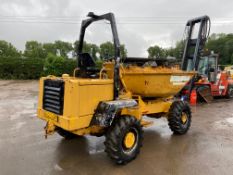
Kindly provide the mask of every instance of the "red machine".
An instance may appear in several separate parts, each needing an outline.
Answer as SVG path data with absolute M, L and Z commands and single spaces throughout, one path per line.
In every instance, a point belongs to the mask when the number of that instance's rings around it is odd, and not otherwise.
M 212 101 L 213 97 L 220 96 L 228 98 L 233 98 L 233 80 L 228 72 L 219 70 L 218 65 L 218 54 L 212 54 L 208 56 L 201 57 L 199 61 L 198 68 L 199 75 L 194 83 L 193 90 L 196 90 L 196 92 L 198 96 L 197 100 L 201 98 L 205 100 L 207 102 Z M 192 96 L 191 96 L 189 101 L 193 101 Z
M 189 70 L 197 71 L 199 74 L 190 80 L 190 81 L 181 91 L 178 95 L 184 100 L 187 100 L 194 104 L 197 102 L 195 101 L 203 100 L 207 102 L 211 101 L 215 96 L 222 96 L 226 97 L 231 98 L 233 97 L 233 81 L 231 77 L 227 72 L 221 71 L 218 68 L 218 54 L 211 54 L 207 56 L 201 56 L 201 53 L 203 53 L 204 47 L 210 32 L 210 18 L 207 16 L 203 16 L 192 20 L 188 21 L 186 25 L 185 34 L 185 43 L 182 60 L 181 69 L 185 71 Z M 199 27 L 195 24 L 200 23 Z M 197 29 L 196 34 L 195 36 L 195 29 Z

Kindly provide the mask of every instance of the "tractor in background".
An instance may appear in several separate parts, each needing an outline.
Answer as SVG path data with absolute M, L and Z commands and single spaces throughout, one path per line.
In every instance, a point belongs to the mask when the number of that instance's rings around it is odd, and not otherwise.
M 208 103 L 212 101 L 214 97 L 218 97 L 233 98 L 233 80 L 229 72 L 229 71 L 224 70 L 224 71 L 220 70 L 219 66 L 218 65 L 219 55 L 212 52 L 211 54 L 205 56 L 201 56 L 199 60 L 197 72 L 198 72 L 198 74 L 195 78 L 194 84 L 192 90 L 190 94 L 190 99 L 189 99 L 191 104 L 195 104 L 198 102 L 203 102 L 203 101 Z M 188 85 L 183 89 L 182 93 L 184 94 L 188 94 L 187 88 L 188 90 Z

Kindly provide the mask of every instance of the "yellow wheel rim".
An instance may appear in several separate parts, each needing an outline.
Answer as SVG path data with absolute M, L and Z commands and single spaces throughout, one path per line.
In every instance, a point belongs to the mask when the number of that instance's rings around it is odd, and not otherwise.
M 186 123 L 188 119 L 187 114 L 183 112 L 181 118 L 182 123 L 185 124 Z
M 135 134 L 132 132 L 128 132 L 125 137 L 124 140 L 124 146 L 128 149 L 132 148 L 134 145 L 136 138 L 135 139 Z

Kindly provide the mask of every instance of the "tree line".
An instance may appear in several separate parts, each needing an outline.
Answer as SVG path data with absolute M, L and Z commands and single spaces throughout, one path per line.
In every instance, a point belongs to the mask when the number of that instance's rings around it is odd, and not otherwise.
M 79 43 L 79 41 L 75 41 L 73 44 L 71 43 L 58 40 L 53 43 L 41 43 L 37 41 L 27 41 L 25 45 L 25 49 L 23 52 L 16 49 L 12 44 L 2 40 L 0 40 L 0 57 L 16 57 L 33 58 L 37 58 L 46 59 L 46 57 L 53 55 L 53 56 L 57 56 L 65 58 L 74 58 L 76 57 L 76 53 Z M 84 42 L 83 47 L 83 52 L 88 52 L 92 56 L 94 60 L 100 59 L 101 60 L 109 58 L 114 56 L 114 47 L 113 43 L 108 41 L 99 45 L 99 46 L 95 44 Z M 121 54 L 125 58 L 127 54 L 127 49 L 126 51 L 124 44 L 120 46 Z
M 57 56 L 65 58 L 76 58 L 76 51 L 80 42 L 76 41 L 73 44 L 68 42 L 60 41 L 59 40 L 52 43 L 40 43 L 37 41 L 30 41 L 26 42 L 24 52 L 17 50 L 12 44 L 2 40 L 0 40 L 0 57 L 14 57 L 35 58 L 39 58 L 46 59 L 46 57 Z M 219 33 L 220 34 L 213 33 L 209 38 L 205 46 L 205 50 L 213 51 L 220 55 L 220 64 L 233 64 L 233 34 L 229 34 Z M 99 45 L 84 42 L 83 47 L 83 52 L 87 52 L 96 60 L 100 59 L 101 60 L 109 58 L 114 57 L 114 47 L 113 43 L 108 41 Z M 149 58 L 165 58 L 169 56 L 174 57 L 177 59 L 181 58 L 184 45 L 184 41 L 178 41 L 174 47 L 167 48 L 163 48 L 158 45 L 151 46 L 147 50 Z M 127 51 L 125 45 L 121 45 L 121 57 L 127 57 Z
M 77 40 L 73 44 L 68 42 L 61 41 L 59 40 L 52 43 L 41 43 L 37 41 L 27 41 L 25 45 L 25 50 L 23 51 L 17 50 L 11 43 L 1 40 L 0 41 L 0 79 L 37 79 L 41 76 L 53 75 L 60 76 L 64 73 L 72 74 L 73 70 L 77 65 L 76 57 L 77 59 L 77 50 L 79 43 Z M 114 57 L 114 46 L 112 42 L 106 42 L 99 45 L 84 42 L 83 47 L 83 52 L 88 52 L 100 67 L 102 60 Z M 120 46 L 121 55 L 125 56 L 126 58 L 127 52 L 124 45 Z
M 76 65 L 77 50 L 79 43 L 78 41 L 71 43 L 58 40 L 52 43 L 41 43 L 37 41 L 30 41 L 26 42 L 24 51 L 20 51 L 10 43 L 2 40 L 0 40 L 0 78 L 9 79 L 36 79 L 41 76 L 45 76 L 51 74 L 59 76 L 65 73 L 71 74 Z M 217 34 L 213 33 L 209 38 L 205 46 L 205 50 L 213 51 L 219 54 L 220 58 L 219 63 L 223 65 L 233 64 L 233 34 L 222 34 L 224 33 Z M 112 42 L 106 42 L 99 45 L 84 42 L 83 48 L 83 52 L 88 52 L 97 63 L 101 63 L 105 59 L 114 57 L 114 46 Z M 184 41 L 178 41 L 174 47 L 168 48 L 163 48 L 158 45 L 155 45 L 148 48 L 148 57 L 153 58 L 161 58 L 174 57 L 179 60 L 182 56 L 182 52 L 184 47 Z M 121 45 L 121 57 L 127 57 L 127 51 L 125 45 Z
M 206 43 L 204 50 L 208 52 L 213 51 L 218 54 L 219 54 L 219 64 L 224 65 L 226 65 L 233 64 L 233 34 L 229 34 L 219 33 L 220 34 L 213 33 L 209 38 Z M 163 48 L 157 45 L 149 47 L 147 51 L 148 51 L 149 57 L 154 58 L 165 58 L 169 56 L 174 57 L 179 60 L 182 56 L 182 52 L 184 48 L 184 42 L 182 41 L 178 41 L 175 46 L 176 47 L 167 48 Z

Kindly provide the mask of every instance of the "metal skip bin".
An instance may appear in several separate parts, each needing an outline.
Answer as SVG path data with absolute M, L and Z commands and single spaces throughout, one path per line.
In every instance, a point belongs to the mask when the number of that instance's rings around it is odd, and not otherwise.
M 130 66 L 126 68 L 121 67 L 121 73 L 122 79 L 127 90 L 131 92 L 136 95 L 140 95 L 144 97 L 167 97 L 172 96 L 178 93 L 186 84 L 192 77 L 195 73 L 196 72 L 188 72 L 176 69 L 172 69 L 159 67 L 152 68 L 154 67 L 146 67 Z

